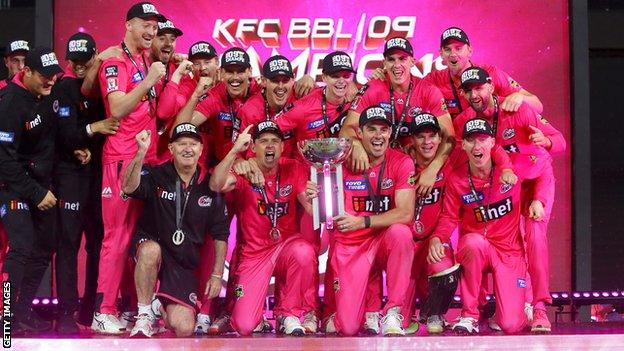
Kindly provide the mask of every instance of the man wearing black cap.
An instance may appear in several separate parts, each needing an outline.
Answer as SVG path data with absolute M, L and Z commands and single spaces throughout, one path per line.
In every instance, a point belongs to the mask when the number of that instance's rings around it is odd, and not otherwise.
M 115 134 L 120 122 L 114 119 L 105 119 L 104 107 L 100 99 L 88 98 L 81 94 L 80 88 L 87 71 L 92 64 L 96 53 L 95 40 L 87 33 L 76 33 L 69 38 L 66 55 L 68 61 L 63 78 L 54 86 L 49 103 L 49 107 L 57 117 L 58 129 L 56 149 L 57 161 L 54 172 L 54 186 L 58 201 L 58 243 L 56 259 L 57 279 L 57 289 L 62 313 L 57 328 L 60 333 L 77 333 L 78 329 L 73 319 L 73 313 L 78 307 L 76 260 L 83 230 L 85 231 L 87 240 L 87 278 L 82 312 L 91 310 L 86 319 L 91 320 L 97 282 L 97 268 L 103 232 L 101 221 L 101 150 L 105 135 Z M 87 164 L 76 159 L 75 153 L 89 152 L 91 159 Z
M 300 228 L 296 215 L 297 204 L 301 204 L 307 211 L 311 211 L 311 206 L 305 195 L 308 169 L 294 160 L 281 157 L 283 150 L 283 133 L 273 121 L 263 121 L 254 126 L 252 136 L 246 132 L 253 126 L 248 126 L 239 137 L 227 156 L 216 167 L 211 180 L 211 188 L 220 192 L 232 192 L 235 198 L 249 200 L 237 203 L 233 210 L 238 219 L 236 254 L 239 260 L 231 277 L 234 286 L 235 300 L 231 320 L 233 328 L 241 335 L 250 335 L 262 320 L 264 298 L 272 275 L 276 277 L 277 303 L 274 310 L 280 333 L 301 336 L 306 333 L 299 319 L 312 310 L 305 302 L 305 294 L 314 289 L 314 273 L 318 264 L 315 252 L 311 244 L 300 235 Z M 265 187 L 254 186 L 244 177 L 231 173 L 237 154 L 247 150 L 253 137 L 252 150 L 255 154 L 254 159 L 265 177 Z
M 54 146 L 56 127 L 56 118 L 45 101 L 57 80 L 57 76 L 63 72 L 53 51 L 47 48 L 37 47 L 28 52 L 22 72 L 18 72 L 3 93 L 3 97 L 0 101 L 0 166 L 0 214 L 9 240 L 9 249 L 4 266 L 4 272 L 8 274 L 11 285 L 11 294 L 14 316 L 11 320 L 15 329 L 44 330 L 50 328 L 50 324 L 41 320 L 31 312 L 30 305 L 47 267 L 55 245 L 53 230 L 55 213 L 53 209 L 57 201 L 55 196 L 51 191 L 51 179 L 54 157 Z M 14 299 L 20 295 L 19 305 Z
M 412 75 L 411 70 L 414 65 L 413 50 L 411 44 L 407 39 L 400 37 L 394 37 L 387 40 L 384 46 L 384 69 L 386 73 L 386 80 L 372 80 L 363 87 L 353 104 L 342 129 L 340 135 L 354 139 L 357 132 L 358 115 L 366 108 L 373 105 L 380 105 L 389 114 L 392 124 L 391 146 L 396 148 L 401 147 L 409 149 L 412 133 L 410 126 L 413 117 L 423 112 L 432 114 L 438 118 L 444 137 L 454 134 L 450 117 L 447 111 L 442 94 L 436 87 Z M 434 183 L 437 174 L 451 150 L 447 148 L 440 151 L 436 158 L 418 178 L 418 184 L 417 193 L 421 195 L 429 194 Z M 359 172 L 366 170 L 369 166 L 368 158 L 359 141 L 355 140 L 351 157 L 350 167 Z
M 462 128 L 466 121 L 478 116 L 490 121 L 494 129 L 497 144 L 507 151 L 516 171 L 525 174 L 525 178 L 530 179 L 523 184 L 525 233 L 524 239 L 527 243 L 527 254 L 533 294 L 528 300 L 532 300 L 533 311 L 532 331 L 537 332 L 550 332 L 550 325 L 545 310 L 545 304 L 551 301 L 549 286 L 549 253 L 547 235 L 547 227 L 555 197 L 555 178 L 553 172 L 551 155 L 565 151 L 566 141 L 562 134 L 525 102 L 514 112 L 499 109 L 500 98 L 494 94 L 492 80 L 487 71 L 479 67 L 470 67 L 461 74 L 462 87 L 471 107 L 455 118 L 456 129 Z M 538 198 L 535 205 L 542 207 L 538 214 L 525 210 L 533 197 Z M 536 183 L 546 184 L 542 191 L 536 192 Z
M 415 196 L 415 180 L 414 165 L 407 155 L 389 148 L 392 124 L 381 106 L 371 106 L 360 113 L 358 134 L 372 167 L 363 174 L 345 170 L 344 176 L 345 190 L 345 214 L 335 217 L 334 245 L 331 250 L 329 260 L 335 276 L 333 286 L 335 293 L 336 313 L 329 317 L 338 332 L 348 336 L 358 334 L 364 318 L 366 285 L 373 265 L 378 265 L 387 271 L 388 301 L 383 309 L 384 315 L 381 321 L 382 333 L 386 335 L 404 335 L 401 312 L 409 282 L 410 271 L 414 253 L 411 233 L 409 225 L 413 217 Z
M 470 41 L 465 31 L 457 27 L 450 27 L 443 31 L 440 38 L 440 55 L 447 68 L 430 72 L 424 79 L 438 87 L 444 96 L 449 113 L 453 118 L 470 106 L 460 87 L 460 76 L 463 71 L 472 66 L 480 66 L 490 73 L 496 95 L 506 98 L 501 102 L 501 109 L 507 111 L 516 111 L 524 101 L 539 113 L 543 110 L 542 104 L 538 98 L 524 89 L 506 73 L 493 65 L 479 64 L 475 65 L 471 60 L 472 48 Z
M 190 336 L 194 330 L 197 297 L 199 288 L 195 276 L 195 270 L 200 262 L 199 250 L 205 239 L 206 233 L 210 232 L 215 241 L 215 262 L 211 279 L 205 288 L 210 298 L 217 297 L 220 291 L 229 231 L 229 223 L 223 202 L 216 201 L 216 195 L 209 187 L 210 178 L 203 167 L 198 166 L 198 160 L 202 150 L 202 139 L 195 126 L 188 122 L 174 127 L 169 147 L 173 159 L 157 167 L 142 166 L 151 140 L 148 130 L 142 130 L 136 137 L 138 151 L 125 173 L 122 188 L 126 195 L 146 201 L 146 206 L 143 215 L 151 221 L 142 221 L 133 240 L 136 251 L 135 281 L 138 300 L 138 317 L 130 336 L 140 335 L 151 338 L 153 332 L 154 313 L 150 307 L 157 279 L 161 282 L 157 294 L 163 305 L 165 325 L 180 337 Z
M 166 20 L 158 12 L 153 4 L 142 2 L 134 5 L 127 12 L 125 25 L 126 29 L 124 40 L 121 44 L 122 58 L 112 57 L 102 63 L 99 74 L 99 84 L 108 117 L 119 120 L 120 124 L 116 134 L 107 136 L 103 149 L 102 212 L 104 228 L 104 236 L 102 244 L 95 313 L 91 329 L 97 332 L 108 334 L 119 334 L 124 327 L 117 318 L 116 302 L 122 276 L 128 257 L 127 253 L 142 204 L 137 200 L 121 197 L 121 176 L 136 153 L 135 135 L 142 130 L 150 130 L 152 142 L 146 156 L 146 163 L 155 162 L 156 157 L 156 93 L 155 86 L 167 72 L 163 62 L 149 63 L 148 52 L 157 33 L 157 23 Z M 135 289 L 128 287 L 126 294 Z
M 492 162 L 491 151 L 495 143 L 493 127 L 484 119 L 476 118 L 465 122 L 462 134 L 462 147 L 468 156 L 468 162 L 457 168 L 447 180 L 443 209 L 431 239 L 439 238 L 440 242 L 448 242 L 454 230 L 459 226 L 459 241 L 456 258 L 462 266 L 462 276 L 460 282 L 460 288 L 462 299 L 462 312 L 459 320 L 452 328 L 459 333 L 479 333 L 478 319 L 479 315 L 478 298 L 482 281 L 482 273 L 488 271 L 493 273 L 496 295 L 497 323 L 505 333 L 517 333 L 528 323 L 524 310 L 524 304 L 527 274 L 519 225 L 521 208 L 520 199 L 521 192 L 520 184 L 507 184 L 500 181 L 501 167 Z M 537 211 L 540 206 L 534 200 L 531 205 L 531 211 Z M 521 179 L 527 174 L 525 169 L 516 169 Z M 541 191 L 542 185 L 538 182 L 537 188 Z M 430 251 L 430 257 L 437 254 Z M 432 245 L 431 251 L 436 250 Z
M 6 79 L 0 80 L 0 91 L 6 87 L 13 77 L 16 74 L 23 69 L 25 62 L 25 58 L 29 50 L 29 43 L 24 40 L 15 40 L 8 43 L 6 49 L 4 59 L 5 65 L 8 71 L 8 76 Z

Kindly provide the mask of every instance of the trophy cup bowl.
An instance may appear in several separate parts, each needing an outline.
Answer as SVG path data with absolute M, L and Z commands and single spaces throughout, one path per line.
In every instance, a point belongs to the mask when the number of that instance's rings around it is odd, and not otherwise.
M 323 174 L 322 195 L 324 203 L 324 221 L 327 229 L 333 229 L 333 216 L 343 212 L 344 210 L 344 198 L 342 176 L 342 168 L 341 163 L 345 161 L 350 154 L 352 147 L 352 141 L 347 138 L 325 138 L 321 139 L 312 139 L 299 141 L 297 145 L 300 153 L 312 166 L 311 171 L 311 180 L 319 185 L 318 172 L 321 169 Z M 313 200 L 314 217 L 314 226 L 316 230 L 320 225 L 320 205 L 317 198 Z M 337 191 L 333 191 L 336 187 Z

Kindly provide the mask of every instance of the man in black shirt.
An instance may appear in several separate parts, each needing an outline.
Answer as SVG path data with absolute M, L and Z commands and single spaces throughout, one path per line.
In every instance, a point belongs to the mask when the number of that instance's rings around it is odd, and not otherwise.
M 93 63 L 96 53 L 95 40 L 87 33 L 76 33 L 69 38 L 66 56 L 68 63 L 64 75 L 53 88 L 50 101 L 50 107 L 56 115 L 58 126 L 56 146 L 56 163 L 54 169 L 53 184 L 58 200 L 57 234 L 58 238 L 56 261 L 56 281 L 61 313 L 57 327 L 58 332 L 64 334 L 76 334 L 79 330 L 72 316 L 78 305 L 77 272 L 77 257 L 83 230 L 86 238 L 87 263 L 85 289 L 81 309 L 81 316 L 89 316 L 80 322 L 90 327 L 93 314 L 100 251 L 103 232 L 101 209 L 101 153 L 105 135 L 115 134 L 120 122 L 113 118 L 106 119 L 103 103 L 100 98 L 89 98 L 81 94 L 80 88 L 88 69 Z M 87 163 L 80 162 L 74 153 L 85 152 L 89 150 L 92 159 Z
M 155 167 L 143 166 L 143 161 L 150 142 L 150 134 L 145 130 L 136 135 L 139 150 L 124 174 L 122 191 L 129 196 L 145 200 L 145 208 L 134 239 L 136 254 L 135 284 L 137 288 L 138 306 L 137 320 L 130 336 L 141 335 L 149 337 L 153 334 L 154 313 L 151 308 L 151 302 L 157 278 L 161 281 L 157 295 L 165 307 L 163 316 L 167 327 L 171 329 L 180 337 L 190 336 L 194 329 L 198 286 L 195 271 L 200 262 L 200 249 L 209 231 L 215 241 L 215 262 L 211 278 L 206 286 L 206 293 L 211 299 L 219 295 L 229 232 L 229 223 L 224 204 L 209 187 L 209 176 L 197 165 L 202 148 L 202 139 L 195 126 L 189 123 L 181 123 L 174 128 L 168 147 L 172 154 L 172 160 Z
M 32 313 L 31 302 L 50 261 L 55 246 L 54 235 L 54 210 L 57 200 L 51 189 L 51 174 L 54 161 L 54 148 L 56 121 L 49 106 L 45 101 L 62 70 L 53 51 L 48 48 L 39 47 L 30 50 L 25 59 L 25 67 L 15 77 L 3 91 L 3 96 L 0 100 L 0 170 L 0 215 L 7 233 L 10 248 L 5 261 L 4 272 L 8 274 L 11 285 L 11 298 L 14 302 L 19 295 L 19 304 L 12 303 L 14 314 L 12 322 L 16 332 L 22 328 L 33 330 L 44 330 L 50 328 L 50 323 L 41 320 Z

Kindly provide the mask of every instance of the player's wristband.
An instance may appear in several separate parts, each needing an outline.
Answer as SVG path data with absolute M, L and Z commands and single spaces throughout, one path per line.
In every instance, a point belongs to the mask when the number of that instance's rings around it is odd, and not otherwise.
M 211 274 L 211 277 L 214 278 L 221 279 L 222 277 L 222 275 L 216 274 Z
M 89 123 L 88 125 L 87 123 L 86 127 L 86 131 L 90 138 L 91 137 L 92 137 L 94 133 L 93 132 Z
M 365 228 L 370 228 L 371 224 L 371 220 L 370 216 L 364 216 L 364 222 Z

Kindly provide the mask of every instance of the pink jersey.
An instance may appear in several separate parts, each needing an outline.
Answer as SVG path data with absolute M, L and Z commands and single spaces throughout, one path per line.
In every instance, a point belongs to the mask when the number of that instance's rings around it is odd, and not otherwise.
M 308 168 L 294 160 L 280 158 L 278 169 L 279 179 L 278 204 L 277 215 L 278 213 L 277 227 L 281 233 L 281 240 L 276 241 L 270 238 L 271 223 L 267 213 L 273 213 L 275 200 L 276 175 L 270 176 L 265 175 L 265 190 L 270 203 L 267 207 L 259 190 L 243 177 L 237 176 L 237 181 L 232 194 L 238 201 L 234 202 L 232 209 L 239 219 L 237 223 L 237 244 L 240 248 L 239 254 L 246 256 L 252 256 L 274 247 L 292 235 L 297 235 L 300 231 L 297 219 L 297 195 L 305 191 L 306 182 L 308 178 Z
M 484 235 L 492 245 L 503 252 L 518 253 L 523 250 L 519 226 L 521 210 L 521 181 L 523 177 L 522 173 L 518 174 L 520 180 L 514 185 L 505 184 L 500 181 L 501 167 L 495 167 L 491 179 L 482 179 L 472 176 L 474 187 L 474 194 L 469 184 L 468 169 L 468 161 L 454 171 L 452 175 L 447 179 L 443 210 L 434 233 L 443 242 L 447 242 L 455 228 L 459 225 L 460 231 L 460 236 L 469 233 L 478 233 Z M 541 184 L 538 180 L 536 187 L 540 189 Z
M 409 104 L 409 110 L 406 114 L 403 122 L 399 131 L 399 139 L 402 145 L 409 144 L 411 132 L 409 127 L 412 121 L 413 117 L 421 113 L 426 112 L 438 117 L 447 113 L 443 97 L 438 88 L 428 82 L 416 77 L 412 77 L 412 92 Z M 375 105 L 380 105 L 389 115 L 391 112 L 390 82 L 386 77 L 386 80 L 373 80 L 369 82 L 361 88 L 360 92 L 364 92 L 357 96 L 351 107 L 353 111 L 360 113 L 368 107 Z M 395 102 L 396 110 L 394 114 L 395 122 L 395 126 L 399 122 L 406 104 L 408 92 L 401 93 L 394 91 Z
M 209 120 L 204 124 L 208 123 L 212 132 L 211 149 L 214 150 L 214 158 L 217 162 L 223 159 L 227 154 L 233 145 L 233 141 L 240 130 L 240 119 L 237 113 L 241 107 L 248 99 L 252 95 L 256 93 L 260 90 L 260 86 L 252 79 L 246 96 L 242 98 L 230 98 L 225 83 L 219 83 L 211 89 L 208 95 L 205 99 L 198 103 L 196 110 L 204 115 Z
M 534 161 L 541 159 L 551 160 L 550 154 L 559 153 L 564 151 L 566 147 L 566 142 L 562 134 L 550 124 L 546 119 L 536 112 L 525 103 L 523 103 L 517 112 L 508 112 L 499 109 L 499 115 L 496 130 L 496 143 L 502 146 L 509 155 L 512 162 L 516 168 L 526 163 L 527 155 Z M 529 136 L 535 132 L 528 126 L 532 126 L 540 129 L 544 135 L 550 139 L 552 143 L 550 150 L 545 149 L 532 143 Z M 458 115 L 454 121 L 454 125 L 456 132 L 463 129 L 465 123 L 469 120 L 477 117 L 477 112 L 470 108 Z M 493 125 L 493 116 L 487 117 L 489 123 Z
M 326 138 L 338 135 L 343 122 L 342 117 L 344 117 L 343 111 L 348 109 L 350 105 L 336 105 L 326 100 L 327 123 L 325 123 L 325 119 L 322 112 L 322 105 L 324 88 L 318 88 L 313 90 L 310 94 L 296 101 L 290 109 L 286 109 L 281 113 L 275 116 L 275 121 L 281 129 L 286 133 L 293 130 L 295 143 L 302 140 L 321 138 Z M 295 152 L 297 159 L 303 160 L 299 152 Z
M 470 107 L 469 101 L 466 99 L 460 86 L 460 81 L 459 76 L 451 81 L 450 69 L 446 68 L 442 70 L 431 71 L 424 79 L 437 87 L 441 92 L 444 97 L 448 111 L 453 119 L 459 114 Z M 506 73 L 493 65 L 485 64 L 471 65 L 480 67 L 487 71 L 492 79 L 492 83 L 494 87 L 494 94 L 503 97 L 522 90 L 521 86 Z
M 121 118 L 119 128 L 116 134 L 107 136 L 103 149 L 103 163 L 105 164 L 116 161 L 132 159 L 137 151 L 136 134 L 143 130 L 149 130 L 151 134 L 151 143 L 146 155 L 146 162 L 150 163 L 155 161 L 158 135 L 156 130 L 155 109 L 155 101 L 151 102 L 153 108 L 150 108 L 149 92 L 141 100 L 130 114 Z M 108 94 L 119 91 L 127 94 L 139 85 L 146 75 L 149 65 L 146 54 L 142 52 L 133 56 L 134 64 L 124 52 L 123 58 L 112 57 L 102 63 L 99 73 L 99 83 L 107 114 L 110 117 L 110 105 L 108 99 Z
M 7 79 L 4 79 L 0 80 L 0 90 L 5 89 L 8 84 Z
M 241 119 L 241 131 L 251 124 L 257 125 L 256 124 L 265 120 L 274 120 L 276 115 L 280 113 L 283 109 L 277 110 L 269 109 L 268 116 L 265 107 L 265 99 L 261 91 L 250 97 L 248 101 L 239 109 L 239 116 Z M 291 130 L 284 132 L 284 150 L 281 157 L 293 158 L 296 151 L 295 139 L 293 138 L 294 132 Z M 286 111 L 292 107 L 295 100 L 294 92 L 292 89 L 284 108 Z M 253 154 L 250 150 L 249 157 L 253 157 Z
M 370 183 L 367 184 L 365 175 L 360 173 L 356 174 L 349 171 L 347 167 L 343 167 L 343 173 L 345 204 L 345 213 L 356 216 L 370 216 L 380 213 L 386 212 L 395 208 L 395 191 L 403 189 L 415 189 L 415 174 L 414 163 L 407 155 L 393 149 L 387 149 L 385 157 L 385 165 L 383 169 L 383 177 L 381 181 L 381 191 L 377 187 L 379 176 L 384 162 L 366 171 Z M 336 231 L 335 238 L 338 242 L 349 245 L 359 244 L 366 239 L 377 235 L 383 231 L 382 229 L 365 228 L 356 231 L 343 233 Z M 372 192 L 377 201 L 370 196 Z M 369 190 L 369 184 L 372 189 Z

